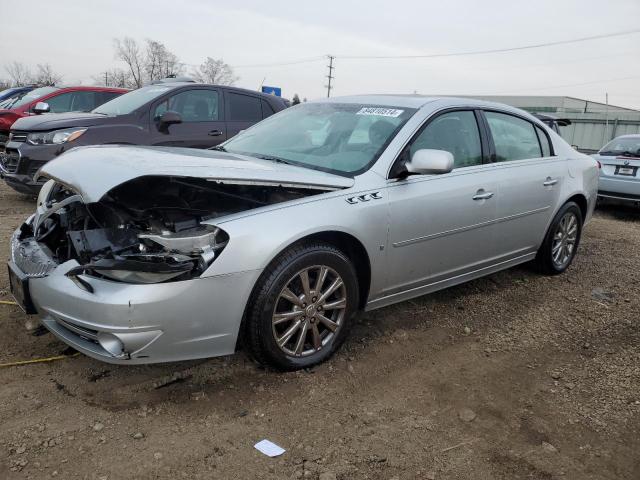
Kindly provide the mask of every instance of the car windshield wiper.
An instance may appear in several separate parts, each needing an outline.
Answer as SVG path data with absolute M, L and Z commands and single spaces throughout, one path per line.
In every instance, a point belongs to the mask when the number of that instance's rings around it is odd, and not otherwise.
M 271 155 L 268 155 L 258 154 L 253 153 L 248 155 L 261 159 L 289 165 L 293 165 L 293 163 L 283 158 Z
M 636 152 L 637 153 L 634 153 L 630 151 L 624 151 L 619 154 L 619 155 L 623 156 L 634 157 L 640 157 L 640 153 Z
M 221 145 L 217 145 L 219 146 L 210 147 L 209 150 L 212 150 L 225 152 L 227 151 L 225 147 Z

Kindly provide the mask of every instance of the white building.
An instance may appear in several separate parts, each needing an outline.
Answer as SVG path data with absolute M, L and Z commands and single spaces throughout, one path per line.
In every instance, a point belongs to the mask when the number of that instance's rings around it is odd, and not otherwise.
M 594 152 L 598 150 L 611 139 L 624 134 L 640 133 L 640 110 L 632 109 L 565 96 L 467 96 L 479 99 L 507 104 L 523 109 L 532 113 L 539 113 L 571 120 L 571 125 L 560 127 L 561 135 L 569 143 L 578 147 L 581 151 Z

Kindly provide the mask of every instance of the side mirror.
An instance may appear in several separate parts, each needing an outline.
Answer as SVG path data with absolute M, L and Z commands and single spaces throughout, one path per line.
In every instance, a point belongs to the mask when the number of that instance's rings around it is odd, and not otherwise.
M 172 111 L 165 111 L 159 119 L 158 126 L 159 131 L 164 133 L 168 133 L 168 129 L 170 125 L 182 123 L 182 118 L 180 114 L 176 112 Z
M 36 114 L 41 114 L 50 112 L 50 107 L 48 103 L 44 102 L 37 102 L 32 111 Z
M 409 173 L 420 174 L 442 174 L 451 172 L 453 170 L 454 162 L 454 157 L 450 152 L 442 150 L 426 149 L 420 149 L 414 153 L 410 161 L 406 163 L 405 167 Z

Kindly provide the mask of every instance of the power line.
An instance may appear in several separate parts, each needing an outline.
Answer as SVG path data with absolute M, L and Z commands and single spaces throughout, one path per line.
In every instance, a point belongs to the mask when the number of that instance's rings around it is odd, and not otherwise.
M 567 40 L 526 45 L 522 46 L 503 48 L 498 49 L 478 50 L 459 52 L 443 53 L 419 55 L 374 55 L 370 56 L 366 55 L 340 55 L 336 58 L 345 59 L 401 59 L 424 58 L 438 58 L 445 57 L 468 56 L 517 51 L 547 47 L 568 44 L 577 43 L 594 40 L 634 34 L 640 33 L 640 29 L 630 30 L 590 36 Z
M 327 57 L 323 55 L 324 56 L 318 56 L 284 62 L 274 63 L 257 64 L 241 65 L 232 65 L 232 68 L 251 68 L 270 67 L 283 66 L 294 65 L 319 61 L 323 60 Z

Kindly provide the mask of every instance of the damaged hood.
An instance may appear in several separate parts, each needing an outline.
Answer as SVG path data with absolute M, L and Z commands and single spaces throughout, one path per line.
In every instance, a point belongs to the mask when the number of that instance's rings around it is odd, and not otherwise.
M 136 178 L 149 176 L 194 177 L 225 184 L 287 186 L 294 187 L 324 189 L 339 189 L 352 187 L 354 179 L 301 167 L 245 156 L 210 150 L 200 150 L 183 148 L 120 146 L 105 145 L 76 148 L 45 164 L 37 175 L 53 179 L 71 188 L 80 195 L 85 203 L 97 202 L 108 192 L 119 185 Z

